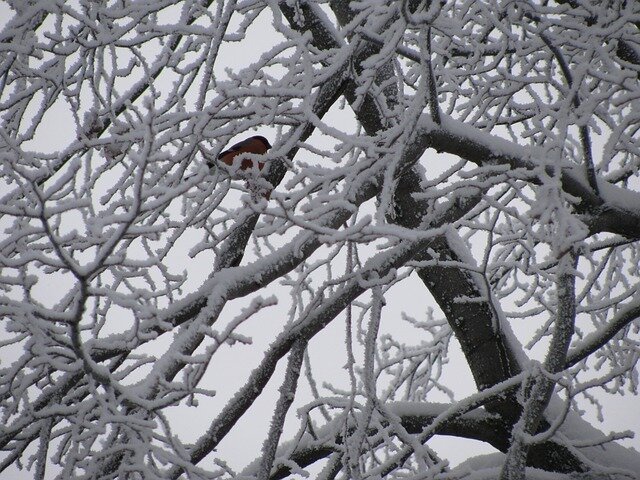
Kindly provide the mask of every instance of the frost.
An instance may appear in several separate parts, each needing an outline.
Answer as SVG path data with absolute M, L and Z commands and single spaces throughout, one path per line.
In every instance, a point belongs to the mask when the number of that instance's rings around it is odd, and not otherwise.
M 323 478 L 467 478 L 471 479 L 638 478 L 638 417 L 626 412 L 621 425 L 611 400 L 635 402 L 638 396 L 640 239 L 638 2 L 618 2 L 609 9 L 592 2 L 253 1 L 122 1 L 112 2 L 8 2 L 0 5 L 0 420 L 0 476 L 47 478 Z M 438 434 L 477 439 L 505 453 L 483 458 L 469 451 L 462 466 L 449 467 L 455 451 L 440 450 L 430 439 Z M 220 163 L 218 154 L 257 134 L 268 139 L 271 149 L 239 153 L 266 168 L 238 169 Z

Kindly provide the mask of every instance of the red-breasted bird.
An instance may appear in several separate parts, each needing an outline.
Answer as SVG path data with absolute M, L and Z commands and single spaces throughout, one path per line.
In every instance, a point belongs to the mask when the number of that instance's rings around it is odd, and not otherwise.
M 271 146 L 267 139 L 262 136 L 253 136 L 236 144 L 219 154 L 218 160 L 223 162 L 229 166 L 232 166 L 236 157 L 244 153 L 249 153 L 262 155 L 266 153 Z M 240 170 L 246 170 L 252 167 L 254 160 L 244 158 L 239 166 Z M 261 170 L 264 166 L 265 162 L 258 162 L 258 168 Z

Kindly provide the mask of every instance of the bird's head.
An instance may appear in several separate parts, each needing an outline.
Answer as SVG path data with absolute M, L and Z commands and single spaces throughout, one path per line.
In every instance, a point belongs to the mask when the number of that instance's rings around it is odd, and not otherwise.
M 256 140 L 257 140 L 263 143 L 267 149 L 271 148 L 271 145 L 267 139 L 263 136 L 257 135 L 259 136 L 254 136 L 250 138 Z

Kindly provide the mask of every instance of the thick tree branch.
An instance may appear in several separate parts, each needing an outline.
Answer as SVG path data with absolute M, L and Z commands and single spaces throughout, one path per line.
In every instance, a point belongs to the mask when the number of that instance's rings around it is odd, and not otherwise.
M 547 158 L 539 149 L 520 146 L 507 140 L 483 132 L 443 114 L 442 126 L 435 125 L 426 115 L 421 118 L 416 142 L 435 149 L 439 152 L 445 152 L 459 156 L 480 166 L 497 165 L 505 165 L 515 170 L 522 169 L 534 173 L 543 169 L 550 173 L 560 165 L 562 186 L 565 191 L 579 200 L 575 208 L 581 213 L 592 234 L 603 232 L 615 233 L 631 239 L 640 239 L 640 193 L 617 187 L 598 177 L 599 195 L 590 187 L 583 170 L 578 165 L 566 163 L 562 164 Z
M 531 436 L 537 432 L 543 418 L 543 414 L 551 398 L 555 385 L 555 381 L 545 375 L 549 374 L 553 375 L 562 371 L 565 365 L 568 350 L 574 332 L 576 308 L 575 297 L 575 270 L 577 262 L 577 255 L 572 251 L 563 255 L 559 262 L 556 286 L 557 310 L 552 337 L 544 363 L 544 374 L 535 371 L 523 388 L 526 399 L 520 420 L 513 426 L 512 439 L 500 476 L 500 480 L 525 480 L 525 471 L 527 455 L 532 443 Z M 583 466 L 582 471 L 587 471 Z
M 400 267 L 414 256 L 417 252 L 426 249 L 433 239 L 426 237 L 418 240 L 403 241 L 396 247 L 375 256 L 367 262 L 361 271 L 357 272 L 355 278 L 341 287 L 330 297 L 325 299 L 320 307 L 312 309 L 307 316 L 288 328 L 272 343 L 261 364 L 254 369 L 244 386 L 240 389 L 220 412 L 207 431 L 196 443 L 191 452 L 191 461 L 195 465 L 217 446 L 262 391 L 270 379 L 280 359 L 291 349 L 293 342 L 299 339 L 310 340 L 327 325 L 353 301 L 368 288 L 362 279 L 370 279 L 373 274 L 377 278 L 386 276 L 392 270 Z M 450 211 L 446 210 L 423 227 L 435 229 L 453 220 Z M 171 478 L 177 478 L 182 470 L 174 469 L 171 473 Z
M 268 480 L 269 478 L 287 412 L 293 401 L 297 387 L 297 384 L 303 360 L 307 342 L 303 341 L 298 341 L 293 344 L 288 362 L 284 380 L 279 390 L 280 395 L 275 409 L 268 435 L 263 445 L 262 453 L 262 457 L 257 475 L 257 480 Z
M 568 352 L 566 362 L 564 368 L 569 368 L 581 361 L 604 346 L 625 328 L 640 317 L 640 299 L 636 299 L 628 304 L 623 306 L 617 314 L 609 321 L 605 327 L 588 335 Z

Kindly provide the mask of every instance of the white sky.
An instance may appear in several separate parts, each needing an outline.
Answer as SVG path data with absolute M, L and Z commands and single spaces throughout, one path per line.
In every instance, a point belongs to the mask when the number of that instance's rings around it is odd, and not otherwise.
M 203 412 L 213 415 L 240 387 L 251 370 L 262 357 L 262 352 L 283 328 L 286 321 L 286 308 L 282 305 L 266 309 L 246 323 L 240 331 L 253 339 L 253 345 L 238 345 L 224 350 L 206 375 L 206 384 L 217 391 L 217 396 L 209 400 L 200 400 L 203 409 L 175 408 L 172 412 L 181 434 L 185 435 L 185 440 L 195 440 L 207 426 L 208 417 L 203 419 Z M 276 376 L 248 413 L 221 444 L 217 450 L 220 457 L 227 458 L 231 467 L 238 470 L 254 459 L 258 452 L 266 433 L 283 370 L 282 364 Z M 348 389 L 348 377 L 345 369 L 344 342 L 344 317 L 340 317 L 324 330 L 311 344 L 312 361 L 319 378 L 331 378 L 335 385 Z M 415 334 L 409 326 L 399 330 L 401 311 L 420 319 L 424 313 L 425 305 L 421 299 L 429 294 L 416 277 L 409 282 L 402 282 L 402 288 L 393 288 L 384 311 L 382 330 L 411 341 L 415 339 Z M 596 394 L 605 404 L 603 423 L 596 421 L 594 408 L 584 404 L 586 418 L 605 433 L 625 430 L 640 431 L 639 405 L 637 396 L 613 396 L 600 393 Z M 260 24 L 250 29 L 251 36 L 244 42 L 225 46 L 221 51 L 219 63 L 233 69 L 252 62 L 277 39 L 271 35 L 270 20 L 263 14 Z M 63 149 L 75 134 L 70 114 L 62 106 L 53 110 L 45 119 L 46 129 L 30 147 L 37 150 L 52 152 Z M 437 437 L 429 444 L 455 465 L 474 454 L 494 451 L 491 447 L 478 442 L 450 437 Z M 469 371 L 457 345 L 443 379 L 454 377 L 456 399 L 475 392 Z M 192 284 L 196 284 L 208 274 L 207 254 L 201 254 L 196 261 L 185 258 L 175 259 L 175 269 L 189 265 Z M 337 127 L 351 130 L 354 124 L 346 112 L 333 108 L 325 118 Z M 434 152 L 430 150 L 421 161 L 429 167 L 429 174 L 434 176 L 448 165 L 444 157 L 438 157 L 439 162 L 433 162 Z M 289 415 L 283 439 L 288 439 L 297 431 L 298 423 L 292 415 L 302 402 L 297 400 Z M 236 314 L 249 299 L 234 302 L 224 311 L 219 328 Z M 523 323 L 511 325 L 521 339 L 532 335 L 535 325 Z M 332 148 L 326 137 L 316 134 L 308 141 L 322 148 Z M 171 338 L 166 336 L 148 346 L 161 354 Z M 3 478 L 28 479 L 33 474 L 12 469 Z M 281 298 L 281 290 L 278 285 L 271 285 L 257 294 L 266 297 L 274 293 Z M 43 278 L 39 288 L 52 290 L 59 280 L 53 278 Z M 0 20 L 5 21 L 10 13 L 5 2 L 0 2 Z M 640 438 L 620 442 L 640 451 Z M 309 398 L 306 380 L 301 376 L 300 389 L 303 398 Z M 265 127 L 257 132 L 272 139 L 274 131 Z M 542 358 L 544 342 L 535 348 L 534 356 Z M 435 396 L 432 401 L 447 401 L 445 396 Z M 0 195 L 4 194 L 5 185 L 0 182 Z M 438 309 L 432 299 L 429 306 Z M 260 45 L 259 50 L 248 45 Z M 2 358 L 3 364 L 11 360 Z M 220 70 L 220 78 L 225 74 Z

